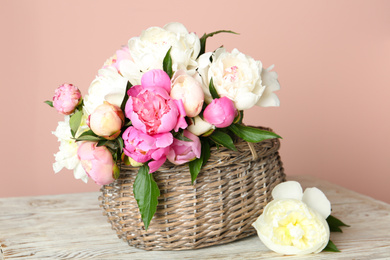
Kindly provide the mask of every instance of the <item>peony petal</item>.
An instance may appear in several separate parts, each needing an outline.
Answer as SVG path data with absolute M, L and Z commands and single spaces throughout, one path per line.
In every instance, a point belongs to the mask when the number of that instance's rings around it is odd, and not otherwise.
M 84 182 L 87 183 L 88 180 L 88 176 L 85 171 L 84 168 L 83 168 L 81 163 L 79 163 L 74 170 L 74 176 L 76 179 L 80 179 Z
M 140 72 L 140 69 L 133 61 L 124 59 L 126 60 L 122 60 L 119 64 L 119 69 L 121 73 L 123 76 L 124 77 L 129 80 L 132 85 L 139 85 L 141 82 L 142 72 Z
M 182 129 L 186 129 L 188 125 L 185 119 L 186 115 L 185 109 L 183 104 L 182 100 L 173 100 L 175 103 L 177 107 L 179 115 L 178 116 L 176 124 L 174 128 L 175 132 L 179 131 L 180 127 Z
M 276 94 L 269 91 L 265 90 L 262 96 L 256 104 L 258 106 L 265 107 L 276 106 L 280 106 L 280 101 Z
M 260 97 L 260 96 L 257 95 L 251 92 L 242 92 L 244 93 L 239 93 L 235 98 L 235 106 L 237 110 L 245 110 L 250 108 L 254 106 L 258 101 Z
M 149 165 L 149 173 L 152 173 L 156 171 L 163 165 L 166 160 L 166 157 L 164 156 L 162 157 L 158 160 L 149 162 L 148 167 Z
M 315 187 L 312 188 L 307 188 L 303 194 L 302 199 L 302 201 L 308 205 L 311 209 L 315 210 L 324 217 L 325 220 L 330 214 L 331 212 L 331 204 L 330 202 L 322 191 Z
M 171 133 L 169 132 L 165 133 L 159 134 L 154 135 L 155 140 L 156 138 L 156 143 L 155 143 L 157 148 L 163 148 L 168 146 L 172 144 L 173 140 L 173 137 Z
M 188 34 L 188 31 L 184 25 L 180 23 L 176 22 L 172 22 L 167 24 L 163 27 L 163 28 L 168 31 L 170 31 L 179 34 Z
M 171 89 L 171 81 L 169 76 L 165 71 L 157 69 L 154 69 L 144 73 L 141 79 L 141 85 L 145 88 L 153 88 L 160 87 L 164 89 L 169 93 L 170 93 Z
M 278 90 L 280 89 L 280 85 L 277 79 L 278 77 L 277 73 L 273 71 L 269 71 L 274 67 L 272 66 L 267 69 L 263 70 L 261 75 L 262 79 L 262 84 L 266 87 L 264 91 L 264 92 L 259 100 L 256 104 L 258 106 L 264 107 L 275 106 L 279 106 L 280 104 L 279 98 L 273 92 Z
M 272 191 L 272 195 L 273 199 L 293 199 L 302 200 L 302 198 L 303 194 L 301 185 L 298 182 L 294 181 L 288 181 L 278 184 Z

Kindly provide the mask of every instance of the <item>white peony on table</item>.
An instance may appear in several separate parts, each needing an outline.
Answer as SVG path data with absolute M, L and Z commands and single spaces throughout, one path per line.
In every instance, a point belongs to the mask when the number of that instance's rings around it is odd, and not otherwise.
M 333 210 L 332 214 L 351 226 L 343 229 L 345 233 L 331 233 L 331 239 L 342 252 L 338 253 L 323 252 L 317 255 L 294 257 L 281 256 L 268 250 L 260 241 L 257 235 L 231 243 L 202 249 L 185 251 L 146 251 L 128 246 L 127 243 L 117 238 L 116 233 L 111 227 L 99 206 L 98 198 L 99 192 L 89 193 L 13 198 L 0 198 L 0 242 L 5 259 L 142 259 L 291 259 L 390 259 L 390 205 L 310 176 L 294 176 L 287 178 L 299 181 L 304 188 L 315 186 L 323 190 L 331 202 Z

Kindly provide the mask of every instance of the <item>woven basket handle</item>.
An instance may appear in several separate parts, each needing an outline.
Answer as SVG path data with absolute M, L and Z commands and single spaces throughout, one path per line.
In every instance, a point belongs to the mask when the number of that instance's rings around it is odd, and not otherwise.
M 253 143 L 249 142 L 247 142 L 248 145 L 252 155 L 252 160 L 254 161 L 258 159 L 259 158 L 256 150 Z

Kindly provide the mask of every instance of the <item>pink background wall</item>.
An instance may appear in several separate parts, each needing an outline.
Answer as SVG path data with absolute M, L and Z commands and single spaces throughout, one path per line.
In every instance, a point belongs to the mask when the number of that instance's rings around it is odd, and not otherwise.
M 53 154 L 57 152 L 59 143 L 51 133 L 63 118 L 42 102 L 51 98 L 57 85 L 66 82 L 76 84 L 84 94 L 104 61 L 131 37 L 140 35 L 141 31 L 151 26 L 161 26 L 172 21 L 179 21 L 185 24 L 189 30 L 201 34 L 221 29 L 236 30 L 240 35 L 217 35 L 209 41 L 208 49 L 212 50 L 222 44 L 229 50 L 235 47 L 257 59 L 261 60 L 266 67 L 275 63 L 282 88 L 278 93 L 282 105 L 278 108 L 254 108 L 246 113 L 246 123 L 271 127 L 283 137 L 281 153 L 287 175 L 309 174 L 317 176 L 378 199 L 390 202 L 390 117 L 390 1 L 239 1 L 149 1 L 145 4 L 140 1 L 27 1 L 1 0 L 0 19 L 1 36 L 0 46 L 1 62 L 0 66 L 1 106 L 0 112 L 1 162 L 0 197 L 96 191 L 100 188 L 92 182 L 86 184 L 73 178 L 73 173 L 65 170 L 56 175 L 52 172 Z

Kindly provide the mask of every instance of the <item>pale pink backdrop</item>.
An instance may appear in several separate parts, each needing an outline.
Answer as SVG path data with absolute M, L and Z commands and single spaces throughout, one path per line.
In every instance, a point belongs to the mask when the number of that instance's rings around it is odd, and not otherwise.
M 181 1 L 52 1 L 1 1 L 0 16 L 1 39 L 0 44 L 1 62 L 0 66 L 1 106 L 0 113 L 1 161 L 0 197 L 97 191 L 99 187 L 92 182 L 86 184 L 73 178 L 73 173 L 65 170 L 55 175 L 52 170 L 53 154 L 57 152 L 59 143 L 51 133 L 63 118 L 42 102 L 52 97 L 55 87 L 64 82 L 76 84 L 84 94 L 103 62 L 131 37 L 140 35 L 141 31 L 151 26 L 161 26 L 172 21 L 180 21 L 199 35 L 221 29 L 228 29 L 240 32 L 240 36 L 224 34 L 213 37 L 209 42 L 209 51 L 223 44 L 229 51 L 235 47 L 261 61 L 267 67 L 273 64 L 279 75 L 282 88 L 278 93 L 282 105 L 278 108 L 254 108 L 246 113 L 245 123 L 271 127 L 284 138 L 280 152 L 288 175 L 308 174 L 316 176 L 381 200 L 390 202 L 390 117 L 390 1 L 300 1 Z

